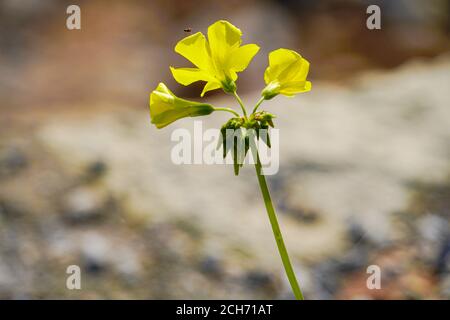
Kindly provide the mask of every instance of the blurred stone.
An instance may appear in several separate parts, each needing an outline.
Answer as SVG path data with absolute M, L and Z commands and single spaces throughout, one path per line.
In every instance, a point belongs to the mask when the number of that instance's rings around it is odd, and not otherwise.
M 311 210 L 300 208 L 293 207 L 289 208 L 288 206 L 286 213 L 291 216 L 295 219 L 303 223 L 310 224 L 315 223 L 319 221 L 320 217 L 319 213 L 314 210 Z
M 134 247 L 130 247 L 126 245 L 118 247 L 114 251 L 114 255 L 111 259 L 111 263 L 122 279 L 127 285 L 136 286 L 142 285 L 139 280 L 143 273 L 143 269 L 141 261 L 141 257 Z
M 244 284 L 248 289 L 257 291 L 261 290 L 265 290 L 274 291 L 276 287 L 274 276 L 270 273 L 262 270 L 253 270 L 246 273 L 244 277 Z
M 339 258 L 337 258 L 338 262 L 337 268 L 340 272 L 344 273 L 348 273 L 363 269 L 368 265 L 368 252 L 366 248 L 358 246 L 353 247 Z
M 435 269 L 438 274 L 450 274 L 450 234 L 440 243 L 440 247 L 438 252 L 436 261 L 435 265 Z
M 440 242 L 445 236 L 449 229 L 448 221 L 442 217 L 438 215 L 434 214 L 428 214 L 417 221 L 417 227 L 420 235 L 424 240 L 434 242 Z
M 450 298 L 450 273 L 448 273 L 441 279 L 440 284 L 440 293 L 443 299 L 445 299 L 449 300 Z
M 215 257 L 211 256 L 206 256 L 200 261 L 199 268 L 201 272 L 209 276 L 216 277 L 220 277 L 223 273 L 223 269 L 221 263 L 221 261 Z
M 113 200 L 105 191 L 90 187 L 77 187 L 66 194 L 62 200 L 62 207 L 64 218 L 73 223 L 78 223 L 91 222 L 99 219 L 110 213 L 113 206 Z
M 353 245 L 363 245 L 367 244 L 368 238 L 367 239 L 367 234 L 362 225 L 357 223 L 351 219 L 350 218 L 348 222 L 347 233 L 348 237 L 350 241 Z
M 421 253 L 426 260 L 435 265 L 435 266 L 439 273 L 444 267 L 447 253 L 445 253 L 448 240 L 449 228 L 448 221 L 439 215 L 433 214 L 426 214 L 426 215 L 417 219 L 416 224 L 415 222 L 419 237 L 419 244 Z
M 88 182 L 93 181 L 103 176 L 107 171 L 107 164 L 103 161 L 98 160 L 91 163 L 87 166 L 85 174 L 85 180 Z
M 0 198 L 0 217 L 4 217 L 8 219 L 18 218 L 23 216 L 25 211 L 23 207 L 18 203 L 10 200 Z
M 366 268 L 368 265 L 368 251 L 366 247 L 357 243 L 356 242 L 349 250 L 333 259 L 329 259 L 322 262 L 312 268 L 313 270 L 315 281 L 315 287 L 314 292 L 317 299 L 333 299 L 335 296 L 341 289 L 342 279 L 350 277 L 354 274 L 360 272 L 365 273 Z
M 8 269 L 7 265 L 0 263 L 0 299 L 9 299 L 10 297 L 11 292 L 15 291 L 14 288 L 15 283 L 16 285 L 14 278 L 11 273 Z
M 94 233 L 85 235 L 81 240 L 81 256 L 83 264 L 82 272 L 85 271 L 93 275 L 97 275 L 107 270 L 108 266 L 110 265 L 113 252 L 110 244 L 107 238 L 100 234 Z
M 316 284 L 316 293 L 317 299 L 332 299 L 335 293 L 339 287 L 339 280 L 340 278 L 338 272 L 338 262 L 331 260 L 327 260 L 320 263 L 313 268 L 314 279 Z
M 0 149 L 0 176 L 8 176 L 14 174 L 18 172 L 27 166 L 28 162 L 26 155 L 19 149 L 14 147 L 9 147 Z

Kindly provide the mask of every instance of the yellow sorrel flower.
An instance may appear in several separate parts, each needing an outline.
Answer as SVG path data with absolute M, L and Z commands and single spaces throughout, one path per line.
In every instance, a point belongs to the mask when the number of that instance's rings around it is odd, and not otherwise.
M 214 107 L 210 105 L 185 100 L 177 97 L 162 83 L 150 94 L 150 114 L 152 122 L 158 128 L 162 128 L 181 118 L 207 115 L 215 111 L 225 111 L 233 114 L 233 118 L 229 119 L 221 128 L 221 142 L 223 146 L 223 158 L 227 156 L 228 152 L 232 153 L 235 172 L 237 176 L 249 149 L 254 153 L 256 174 L 277 246 L 286 274 L 296 299 L 303 300 L 303 296 L 294 271 L 283 239 L 262 166 L 257 148 L 251 148 L 255 138 L 263 140 L 268 147 L 272 146 L 269 137 L 264 135 L 263 131 L 274 126 L 273 121 L 275 116 L 265 111 L 257 111 L 260 105 L 266 100 L 270 99 L 279 94 L 290 96 L 311 90 L 311 83 L 306 80 L 309 69 L 309 62 L 294 51 L 286 49 L 279 49 L 269 53 L 269 65 L 265 72 L 264 77 L 266 85 L 259 100 L 253 108 L 252 112 L 248 117 L 245 105 L 236 92 L 237 73 L 243 71 L 248 65 L 259 49 L 258 45 L 252 44 L 241 46 L 241 31 L 227 21 L 218 21 L 208 28 L 208 40 L 199 32 L 183 39 L 176 45 L 175 51 L 194 63 L 195 68 L 170 68 L 175 79 L 184 86 L 200 80 L 207 82 L 201 95 L 208 91 L 221 88 L 226 92 L 233 94 L 242 109 L 242 117 L 236 110 L 226 107 Z M 228 130 L 232 130 L 232 135 L 228 134 Z M 256 137 L 251 132 L 256 131 Z
M 291 97 L 298 93 L 310 91 L 311 89 L 311 82 L 305 80 L 309 70 L 309 62 L 296 52 L 292 50 L 281 48 L 273 51 L 269 54 L 269 65 L 264 74 L 264 80 L 267 85 L 262 92 L 264 99 L 268 100 L 279 94 Z
M 194 82 L 202 80 L 207 82 L 201 94 L 202 97 L 207 91 L 223 88 L 224 92 L 234 92 L 236 89 L 237 72 L 245 70 L 252 59 L 259 50 L 259 46 L 255 44 L 249 44 L 241 46 L 241 41 L 242 31 L 227 21 L 220 20 L 208 27 L 208 41 L 200 31 L 179 41 L 175 47 L 175 51 L 193 63 L 197 68 L 176 68 L 170 67 L 173 76 L 177 82 L 184 85 L 188 85 Z
M 150 110 L 151 122 L 156 125 L 157 128 L 162 128 L 179 119 L 187 117 L 191 117 L 207 115 L 213 112 L 214 108 L 210 105 L 186 100 L 176 97 L 163 83 L 159 83 L 156 89 L 150 94 Z

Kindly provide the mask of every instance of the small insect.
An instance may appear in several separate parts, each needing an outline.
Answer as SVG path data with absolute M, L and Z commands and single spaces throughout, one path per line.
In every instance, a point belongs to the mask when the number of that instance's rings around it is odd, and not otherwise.
M 184 32 L 189 33 L 193 30 L 190 28 L 186 28 L 185 27 Z

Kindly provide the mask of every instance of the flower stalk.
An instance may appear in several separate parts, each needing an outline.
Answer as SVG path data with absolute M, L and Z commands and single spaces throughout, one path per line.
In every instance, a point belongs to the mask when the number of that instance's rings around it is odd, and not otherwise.
M 240 117 L 239 113 L 238 113 L 234 110 L 230 108 L 222 107 L 214 107 L 214 111 L 222 111 L 229 112 L 233 114 L 238 117 Z
M 252 112 L 252 114 L 256 113 L 256 112 L 258 108 L 262 103 L 265 99 L 265 98 L 266 97 L 262 96 L 257 103 L 254 108 Z
M 279 253 L 281 257 L 285 271 L 293 292 L 296 299 L 299 300 L 304 300 L 304 298 L 293 269 L 290 260 L 282 235 L 271 198 L 270 194 L 265 177 L 262 173 L 262 168 L 260 160 L 258 153 L 257 154 L 257 161 L 255 164 L 256 173 L 261 191 L 274 236 L 275 238 Z
M 244 118 L 246 121 L 247 119 L 247 114 L 246 109 L 241 99 L 235 90 L 234 92 L 233 90 L 233 94 L 234 96 L 238 102 L 243 112 Z

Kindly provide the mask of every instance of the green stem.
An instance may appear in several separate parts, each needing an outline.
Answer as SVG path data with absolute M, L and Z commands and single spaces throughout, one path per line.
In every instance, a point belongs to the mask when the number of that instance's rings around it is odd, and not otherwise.
M 232 109 L 231 108 L 221 107 L 217 107 L 219 108 L 214 108 L 215 111 L 224 111 L 232 113 L 238 117 L 240 117 L 239 113 L 238 113 Z
M 237 91 L 233 91 L 233 94 L 237 100 L 242 109 L 244 116 L 245 119 L 247 119 L 247 113 L 244 105 L 241 99 L 236 92 Z
M 261 97 L 255 106 L 252 112 L 252 114 L 256 112 L 258 108 L 262 103 L 265 99 L 264 97 Z
M 294 295 L 297 300 L 304 300 L 303 295 L 299 286 L 294 272 L 289 258 L 287 250 L 285 246 L 281 232 L 277 219 L 270 195 L 266 181 L 264 176 L 262 173 L 262 168 L 259 156 L 257 153 L 257 161 L 255 164 L 256 172 L 261 191 L 264 199 L 264 201 L 271 225 L 276 242 L 285 270 L 287 276 L 293 291 Z

